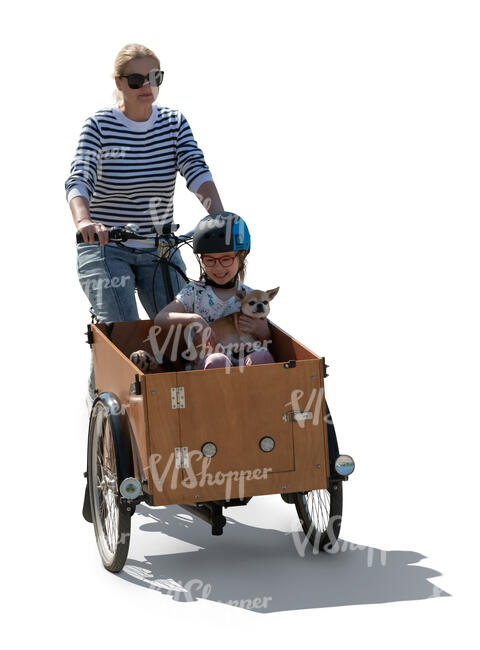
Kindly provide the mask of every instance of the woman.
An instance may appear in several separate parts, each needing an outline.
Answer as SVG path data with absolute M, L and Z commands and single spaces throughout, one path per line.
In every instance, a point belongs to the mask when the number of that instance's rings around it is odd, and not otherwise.
M 208 167 L 185 118 L 179 111 L 155 105 L 163 77 L 159 60 L 151 50 L 139 44 L 130 44 L 121 49 L 115 60 L 114 71 L 118 102 L 116 106 L 98 111 L 84 123 L 70 175 L 65 184 L 67 198 L 76 228 L 83 236 L 83 243 L 77 244 L 79 280 L 100 322 L 135 320 L 139 318 L 135 297 L 135 289 L 149 317 L 153 319 L 168 301 L 161 273 L 156 273 L 154 294 L 152 290 L 152 280 L 156 265 L 152 247 L 133 239 L 122 246 L 108 241 L 108 227 L 134 223 L 139 225 L 139 235 L 155 230 L 160 234 L 164 226 L 173 223 L 173 197 L 177 170 L 186 178 L 187 188 L 195 194 L 209 213 L 222 211 L 223 207 Z M 178 291 L 186 284 L 179 274 L 170 268 L 173 290 Z M 95 398 L 92 362 L 89 383 L 89 399 Z M 185 265 L 178 250 L 172 261 L 185 271 Z

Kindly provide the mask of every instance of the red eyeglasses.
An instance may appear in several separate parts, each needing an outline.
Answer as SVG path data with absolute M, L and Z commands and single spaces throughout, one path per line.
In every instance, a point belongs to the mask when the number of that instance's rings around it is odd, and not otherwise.
M 233 263 L 236 257 L 236 255 L 223 256 L 219 258 L 215 258 L 211 256 L 207 255 L 201 255 L 201 259 L 205 267 L 209 268 L 213 268 L 218 261 L 222 267 L 226 268 L 230 267 Z

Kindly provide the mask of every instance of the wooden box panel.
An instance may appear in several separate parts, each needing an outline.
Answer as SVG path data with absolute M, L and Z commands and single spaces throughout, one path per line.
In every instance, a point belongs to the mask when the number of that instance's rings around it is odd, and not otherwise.
M 183 370 L 183 366 L 180 355 L 183 350 L 186 347 L 176 332 L 172 333 L 169 337 L 167 331 L 162 331 L 159 326 L 154 326 L 153 319 L 147 320 L 115 322 L 109 324 L 99 323 L 97 326 L 114 345 L 128 358 L 132 352 L 142 349 L 154 356 L 156 351 L 165 353 L 167 357 L 171 356 L 172 349 L 174 341 L 177 339 L 179 344 L 177 352 L 179 358 L 174 364 L 179 370 Z M 154 349 L 152 346 L 152 341 L 157 344 Z M 165 371 L 162 367 L 158 372 Z
M 286 369 L 282 363 L 268 364 L 244 368 L 218 369 L 147 375 L 147 392 L 150 450 L 155 461 L 151 468 L 157 478 L 150 483 L 154 488 L 154 505 L 191 503 L 237 497 L 286 492 L 325 487 L 328 473 L 323 385 L 323 359 L 297 361 L 296 367 Z M 188 447 L 190 466 L 188 470 L 175 468 L 174 447 Z M 285 422 L 282 416 L 292 410 L 311 410 L 314 419 L 301 422 Z M 184 387 L 185 408 L 171 409 L 170 388 Z M 271 435 L 276 442 L 275 450 L 267 453 L 261 451 L 257 443 L 263 435 Z M 207 440 L 217 445 L 217 454 L 211 459 L 205 459 L 198 451 Z
M 185 408 L 180 410 L 180 443 L 192 450 L 199 450 L 206 441 L 214 442 L 217 447 L 217 452 L 210 462 L 210 472 L 259 468 L 267 464 L 274 472 L 294 470 L 292 422 L 282 421 L 282 415 L 289 408 L 285 406 L 298 382 L 298 368 L 287 370 L 277 364 L 265 364 L 251 367 L 201 370 L 179 373 L 178 380 L 185 392 Z M 268 453 L 262 452 L 259 446 L 260 439 L 267 435 L 273 437 L 276 442 L 274 449 Z M 280 371 L 282 382 L 278 381 Z M 193 464 L 198 464 L 194 457 Z
M 150 454 L 148 465 L 149 487 L 149 493 L 154 495 L 155 505 L 161 505 L 177 503 L 182 490 L 180 485 L 181 473 L 175 470 L 175 448 L 180 446 L 179 411 L 171 407 L 171 388 L 177 386 L 177 372 L 146 374 L 146 396 L 148 419 L 148 431 Z

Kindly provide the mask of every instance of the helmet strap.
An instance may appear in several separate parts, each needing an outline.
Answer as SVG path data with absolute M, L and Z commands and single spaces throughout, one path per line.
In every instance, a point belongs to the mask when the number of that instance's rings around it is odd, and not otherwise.
M 223 284 L 219 284 L 217 283 L 213 280 L 206 274 L 205 275 L 205 284 L 213 287 L 220 288 L 233 288 L 236 286 L 238 279 L 238 270 L 237 272 L 233 278 L 228 282 Z

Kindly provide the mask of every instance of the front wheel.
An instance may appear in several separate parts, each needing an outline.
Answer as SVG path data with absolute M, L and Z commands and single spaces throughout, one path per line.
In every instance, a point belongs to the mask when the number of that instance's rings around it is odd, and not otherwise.
M 89 431 L 87 467 L 88 485 L 91 511 L 97 544 L 104 567 L 108 570 L 114 572 L 119 572 L 123 567 L 127 558 L 130 538 L 131 516 L 120 499 L 117 471 L 118 461 L 115 451 L 111 420 L 107 406 L 98 397 L 92 408 Z
M 329 483 L 329 488 L 309 491 L 304 493 L 296 493 L 292 495 L 299 519 L 305 534 L 316 551 L 330 551 L 338 538 L 341 526 L 343 503 L 343 480 L 334 480 Z M 334 463 L 339 454 L 338 445 L 335 429 L 327 403 L 325 401 L 326 411 L 327 432 L 329 455 L 330 473 L 334 475 Z
M 328 489 L 313 490 L 303 493 L 295 493 L 294 501 L 298 516 L 305 534 L 315 551 L 330 551 L 337 540 L 340 533 L 343 499 L 342 485 L 343 481 L 333 481 Z

